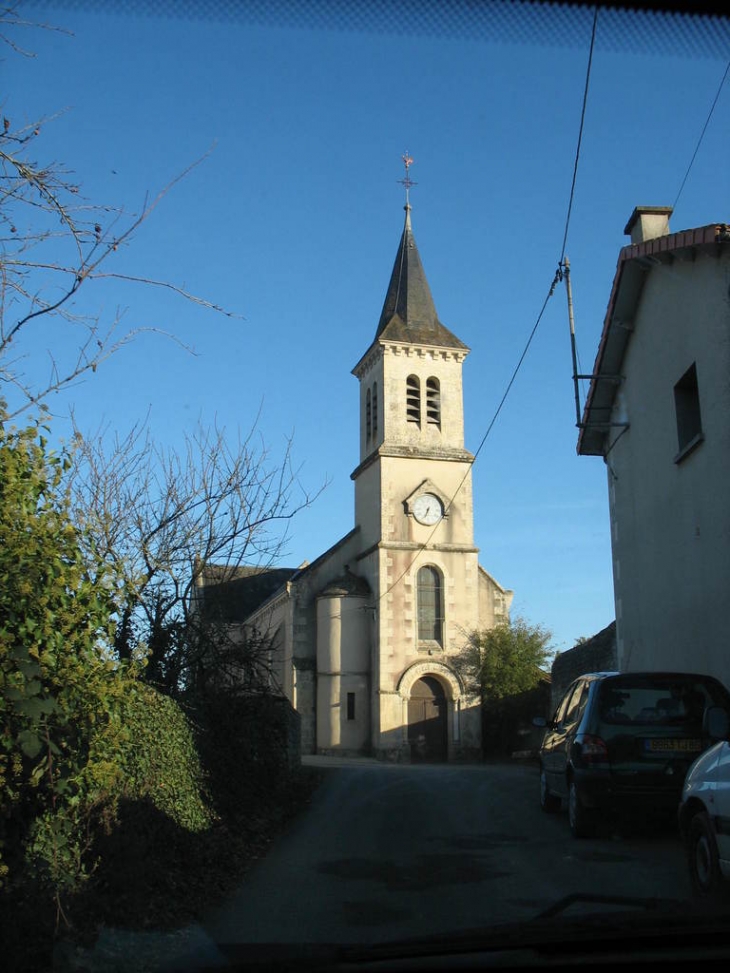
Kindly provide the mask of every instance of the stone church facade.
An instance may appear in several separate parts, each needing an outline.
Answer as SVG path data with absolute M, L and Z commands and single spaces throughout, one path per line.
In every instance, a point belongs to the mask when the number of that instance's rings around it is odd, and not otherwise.
M 462 365 L 470 350 L 439 321 L 413 235 L 409 204 L 381 317 L 373 339 L 352 372 L 359 382 L 359 462 L 352 474 L 355 492 L 355 528 L 316 560 L 297 570 L 239 570 L 227 584 L 240 590 L 240 629 L 270 638 L 273 669 L 280 688 L 300 714 L 303 753 L 370 754 L 383 759 L 404 761 L 469 759 L 481 753 L 481 720 L 478 700 L 468 693 L 451 661 L 472 629 L 488 628 L 508 618 L 512 595 L 479 565 L 473 530 L 472 455 L 464 447 Z M 201 585 L 216 586 L 216 567 L 201 576 Z

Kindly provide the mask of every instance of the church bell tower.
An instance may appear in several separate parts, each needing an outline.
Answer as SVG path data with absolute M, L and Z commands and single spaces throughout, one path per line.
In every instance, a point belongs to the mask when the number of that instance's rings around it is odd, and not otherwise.
M 367 578 L 375 597 L 375 635 L 372 656 L 372 751 L 385 755 L 414 745 L 407 735 L 414 722 L 403 702 L 413 696 L 415 682 L 432 681 L 434 693 L 443 692 L 443 706 L 450 711 L 451 726 L 442 732 L 450 754 L 459 740 L 458 701 L 463 690 L 448 660 L 464 645 L 464 633 L 479 627 L 479 568 L 473 533 L 472 456 L 464 447 L 462 367 L 470 349 L 439 321 L 413 233 L 410 203 L 406 195 L 405 221 L 382 311 L 373 341 L 352 372 L 360 382 L 359 463 L 352 475 L 355 485 L 355 519 L 361 533 L 358 571 Z M 409 187 L 407 160 L 405 185 Z

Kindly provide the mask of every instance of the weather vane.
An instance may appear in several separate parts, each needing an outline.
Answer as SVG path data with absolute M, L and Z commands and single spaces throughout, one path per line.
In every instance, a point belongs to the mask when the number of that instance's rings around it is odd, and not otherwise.
M 405 178 L 397 181 L 401 184 L 405 186 L 406 196 L 406 206 L 410 206 L 409 197 L 409 193 L 410 187 L 418 184 L 410 179 L 409 170 L 414 161 L 407 151 L 401 156 L 405 169 Z

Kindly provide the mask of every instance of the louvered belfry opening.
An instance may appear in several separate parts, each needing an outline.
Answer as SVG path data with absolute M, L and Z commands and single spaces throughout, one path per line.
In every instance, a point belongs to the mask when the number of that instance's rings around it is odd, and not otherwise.
M 441 419 L 440 384 L 438 379 L 432 377 L 427 380 L 426 388 L 427 392 L 427 423 L 440 427 Z
M 406 398 L 407 420 L 420 426 L 421 420 L 420 379 L 416 376 L 411 374 L 406 381 Z

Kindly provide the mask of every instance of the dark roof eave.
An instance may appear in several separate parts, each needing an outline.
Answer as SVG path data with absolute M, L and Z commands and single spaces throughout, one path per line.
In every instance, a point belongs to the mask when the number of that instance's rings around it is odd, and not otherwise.
M 278 588 L 247 617 L 250 617 L 265 608 L 281 596 L 286 590 L 289 584 L 294 584 L 299 581 L 302 577 L 314 571 L 339 548 L 345 544 L 360 531 L 359 525 L 357 525 L 333 545 L 329 549 L 319 556 L 312 562 L 296 570 L 288 580 Z
M 380 331 L 376 339 L 382 342 L 406 344 L 412 346 L 418 346 L 464 350 L 469 350 L 465 344 L 436 319 L 433 324 L 425 325 L 418 324 L 410 325 L 402 320 L 399 315 L 394 315 L 384 328 Z

